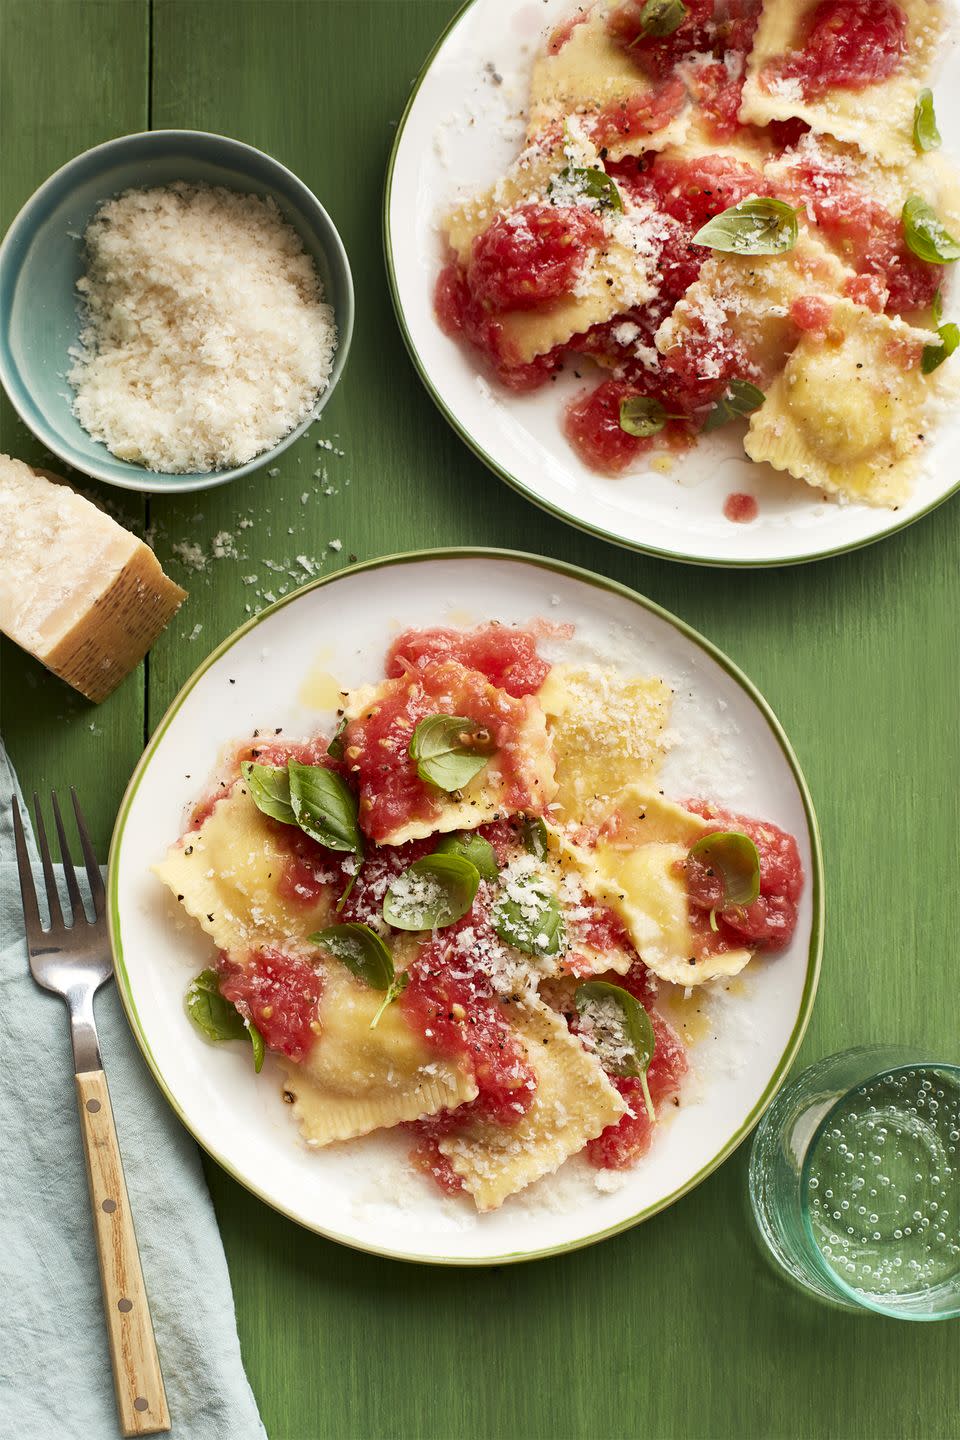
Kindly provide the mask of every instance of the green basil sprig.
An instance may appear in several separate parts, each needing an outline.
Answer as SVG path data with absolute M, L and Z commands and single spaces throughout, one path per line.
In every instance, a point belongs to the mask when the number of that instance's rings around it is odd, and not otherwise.
M 347 967 L 355 977 L 374 990 L 385 992 L 384 999 L 370 1024 L 370 1029 L 375 1029 L 387 1008 L 403 993 L 410 979 L 406 972 L 396 973 L 391 953 L 379 935 L 367 925 L 358 921 L 330 926 L 309 936 L 311 942 L 321 946 Z
M 689 857 L 697 861 L 706 868 L 709 874 L 719 876 L 723 885 L 723 896 L 719 909 L 750 906 L 758 897 L 760 889 L 760 865 L 757 847 L 751 838 L 741 832 L 714 832 L 703 837 L 690 848 Z M 715 912 L 711 911 L 711 927 L 716 928 Z
M 596 980 L 582 983 L 576 989 L 574 1001 L 581 1016 L 591 1007 L 603 1017 L 595 1037 L 601 1050 L 605 1037 L 616 1052 L 612 1059 L 601 1055 L 605 1070 L 619 1076 L 630 1076 L 640 1079 L 647 1111 L 651 1122 L 656 1119 L 647 1081 L 647 1073 L 656 1048 L 655 1033 L 648 1013 L 632 994 L 621 987 L 609 982 Z M 611 1022 L 609 1026 L 603 1022 L 608 1016 Z
M 598 167 L 581 167 L 567 166 L 559 172 L 558 179 L 573 186 L 588 198 L 596 201 L 600 210 L 622 212 L 624 208 L 622 198 L 614 179 Z M 555 182 L 551 182 L 548 188 L 548 195 L 552 193 Z
M 748 381 L 741 379 L 732 379 L 723 395 L 710 412 L 703 426 L 703 433 L 709 433 L 735 419 L 744 417 L 756 411 L 764 402 L 766 397 L 763 391 Z
M 417 773 L 421 779 L 449 793 L 462 789 L 484 768 L 494 750 L 488 733 L 470 718 L 441 714 L 425 717 L 415 728 L 409 747 L 409 755 L 417 764 Z
M 621 400 L 619 412 L 619 426 L 625 432 L 638 438 L 648 438 L 662 431 L 668 419 L 679 419 L 684 417 L 666 412 L 660 401 L 655 398 L 637 395 L 625 397 Z
M 252 762 L 242 762 L 241 773 L 257 806 L 262 812 L 284 824 L 296 825 L 296 819 L 291 805 L 289 779 L 286 767 L 276 768 Z
M 687 17 L 688 9 L 682 0 L 646 0 L 640 16 L 641 31 L 631 45 L 644 38 L 662 38 L 675 32 Z
M 210 1041 L 216 1043 L 247 1037 L 252 1044 L 255 1072 L 260 1074 L 265 1056 L 265 1045 L 260 1031 L 252 1022 L 246 1023 L 234 1004 L 221 995 L 218 972 L 209 968 L 198 974 L 190 984 L 184 998 L 185 1011 L 193 1026 Z
M 767 255 L 782 254 L 795 247 L 798 237 L 798 212 L 787 203 L 771 197 L 763 197 L 743 201 L 709 220 L 694 236 L 691 243 L 738 255 Z
M 344 779 L 334 771 L 321 766 L 308 766 L 291 759 L 284 769 L 247 762 L 242 763 L 241 770 L 255 804 L 265 814 L 285 824 L 295 825 L 327 848 L 363 854 L 362 838 L 358 827 L 356 798 Z
M 501 939 L 519 951 L 537 956 L 553 956 L 561 951 L 565 942 L 565 930 L 563 914 L 557 897 L 547 886 L 541 877 L 531 877 L 515 883 L 521 887 L 521 899 L 506 893 L 501 896 L 491 913 L 491 923 Z
M 483 880 L 495 881 L 499 874 L 499 868 L 493 846 L 483 837 L 471 832 L 457 832 L 443 836 L 437 845 L 434 854 L 459 856 L 474 866 Z
M 939 326 L 937 331 L 940 343 L 925 346 L 922 353 L 921 364 L 922 374 L 932 374 L 948 357 L 954 353 L 960 344 L 960 327 L 951 321 L 946 324 Z
M 522 836 L 525 850 L 539 860 L 544 861 L 548 856 L 548 834 L 545 823 L 541 817 L 533 816 L 525 816 L 522 823 Z
M 435 853 L 414 863 L 388 888 L 383 903 L 382 916 L 395 930 L 414 931 L 444 928 L 454 923 L 470 910 L 478 889 L 480 877 L 478 868 L 460 855 Z
M 902 212 L 902 223 L 905 241 L 909 249 L 920 258 L 930 264 L 944 264 L 953 263 L 960 259 L 960 243 L 950 235 L 932 207 L 921 196 L 913 195 L 905 201 Z
M 915 104 L 913 134 L 915 148 L 920 152 L 928 152 L 939 148 L 942 143 L 936 120 L 932 90 L 928 88 L 920 90 Z

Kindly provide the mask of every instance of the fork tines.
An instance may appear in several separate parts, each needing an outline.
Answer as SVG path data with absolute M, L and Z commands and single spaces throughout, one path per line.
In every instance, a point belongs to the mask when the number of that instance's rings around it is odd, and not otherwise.
M 64 917 L 40 803 L 36 791 L 33 798 L 37 842 L 41 860 L 49 919 L 49 925 L 45 931 L 41 919 L 22 819 L 16 797 L 12 802 L 15 842 L 26 929 L 49 932 L 71 928 L 74 924 L 89 922 L 71 855 L 57 793 L 51 790 L 51 802 L 60 855 L 71 911 L 69 925 Z M 71 797 L 93 909 L 92 923 L 101 922 L 105 916 L 105 894 L 100 870 L 82 811 L 75 790 L 71 787 Z

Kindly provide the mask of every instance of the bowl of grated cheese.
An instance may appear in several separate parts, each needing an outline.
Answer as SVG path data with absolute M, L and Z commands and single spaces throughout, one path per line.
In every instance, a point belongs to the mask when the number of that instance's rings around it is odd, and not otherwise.
M 341 238 L 325 209 L 305 184 L 275 159 L 239 141 L 201 131 L 155 131 L 119 137 L 77 156 L 48 179 L 18 212 L 0 246 L 0 381 L 21 418 L 48 449 L 73 468 L 113 485 L 140 491 L 186 491 L 222 484 L 269 463 L 308 429 L 329 400 L 346 362 L 353 328 L 354 300 L 350 266 Z

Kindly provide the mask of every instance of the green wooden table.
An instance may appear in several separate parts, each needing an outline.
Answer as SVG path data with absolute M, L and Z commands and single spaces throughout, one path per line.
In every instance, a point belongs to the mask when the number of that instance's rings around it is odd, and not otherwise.
M 329 207 L 351 256 L 357 291 L 357 332 L 345 377 L 317 429 L 283 457 L 277 477 L 258 473 L 229 487 L 179 499 L 103 495 L 127 522 L 156 527 L 158 553 L 192 594 L 143 667 L 103 706 L 91 708 L 8 644 L 3 647 L 0 727 L 27 788 L 77 783 L 105 854 L 118 801 L 146 737 L 194 665 L 287 578 L 267 568 L 303 552 L 323 559 L 323 571 L 393 550 L 451 544 L 512 545 L 585 565 L 637 588 L 705 632 L 760 684 L 795 744 L 818 806 L 827 860 L 827 930 L 822 985 L 801 1062 L 857 1042 L 914 1037 L 943 1055 L 957 1055 L 958 807 L 957 628 L 960 505 L 956 501 L 892 540 L 844 558 L 780 572 L 723 573 L 658 563 L 594 541 L 539 513 L 486 471 L 453 436 L 418 383 L 393 320 L 380 248 L 381 184 L 397 121 L 422 60 L 457 6 L 447 0 L 0 0 L 0 224 L 5 226 L 35 187 L 68 157 L 113 135 L 154 126 L 219 130 L 270 151 L 303 177 Z M 271 1440 L 446 1440 L 579 1440 L 584 1437 L 788 1437 L 792 1440 L 954 1440 L 960 1433 L 957 1325 L 909 1325 L 827 1311 L 780 1285 L 754 1250 L 744 1211 L 743 1151 L 666 1214 L 601 1246 L 557 1260 L 480 1272 L 421 1268 L 355 1254 L 304 1232 L 267 1209 L 210 1163 L 207 1168 L 232 1274 L 243 1353 Z M 213 535 L 234 531 L 247 558 L 215 560 L 203 571 L 186 570 L 172 547 L 188 539 L 209 553 Z M 32 461 L 44 458 L 4 401 L 0 448 Z M 333 438 L 342 455 L 316 449 L 317 434 Z

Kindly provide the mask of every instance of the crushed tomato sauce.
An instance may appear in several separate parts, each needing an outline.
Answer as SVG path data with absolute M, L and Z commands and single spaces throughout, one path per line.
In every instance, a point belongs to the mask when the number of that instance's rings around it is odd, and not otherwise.
M 602 247 L 605 232 L 599 219 L 584 207 L 559 207 L 541 204 L 526 204 L 499 216 L 475 239 L 466 273 L 472 299 L 488 312 L 523 310 L 556 300 L 571 292 L 589 251 Z
M 739 524 L 751 523 L 757 518 L 759 511 L 758 503 L 755 497 L 743 492 L 733 492 L 726 497 L 723 508 L 723 514 L 728 521 Z
M 735 831 L 748 835 L 757 848 L 760 865 L 760 894 L 751 906 L 719 910 L 723 895 L 722 879 L 696 859 L 687 859 L 685 867 L 691 922 L 702 954 L 713 954 L 746 946 L 766 951 L 780 951 L 789 944 L 796 928 L 799 902 L 803 887 L 804 875 L 796 839 L 774 824 L 724 810 L 707 802 L 695 800 L 684 802 L 684 807 L 710 821 L 710 832 Z M 716 911 L 717 932 L 709 924 L 710 911 Z
M 550 665 L 539 656 L 534 636 L 527 630 L 492 623 L 467 631 L 439 628 L 403 631 L 391 644 L 386 658 L 386 675 L 391 678 L 403 676 L 412 667 L 422 668 L 427 665 L 453 660 L 484 675 L 491 684 L 516 698 L 535 693 L 542 685 L 550 669 Z
M 806 99 L 815 99 L 835 88 L 860 90 L 894 75 L 901 66 L 907 50 L 907 16 L 896 0 L 823 0 L 806 19 L 801 47 L 793 54 L 768 63 L 761 77 L 768 90 L 772 83 L 797 80 Z
M 221 994 L 235 1005 L 242 1017 L 256 1025 L 267 1047 L 298 1063 L 305 1059 L 318 1037 L 317 1005 L 322 991 L 322 978 L 305 960 L 271 949 L 255 952 L 242 966 L 222 954 L 218 966 Z

